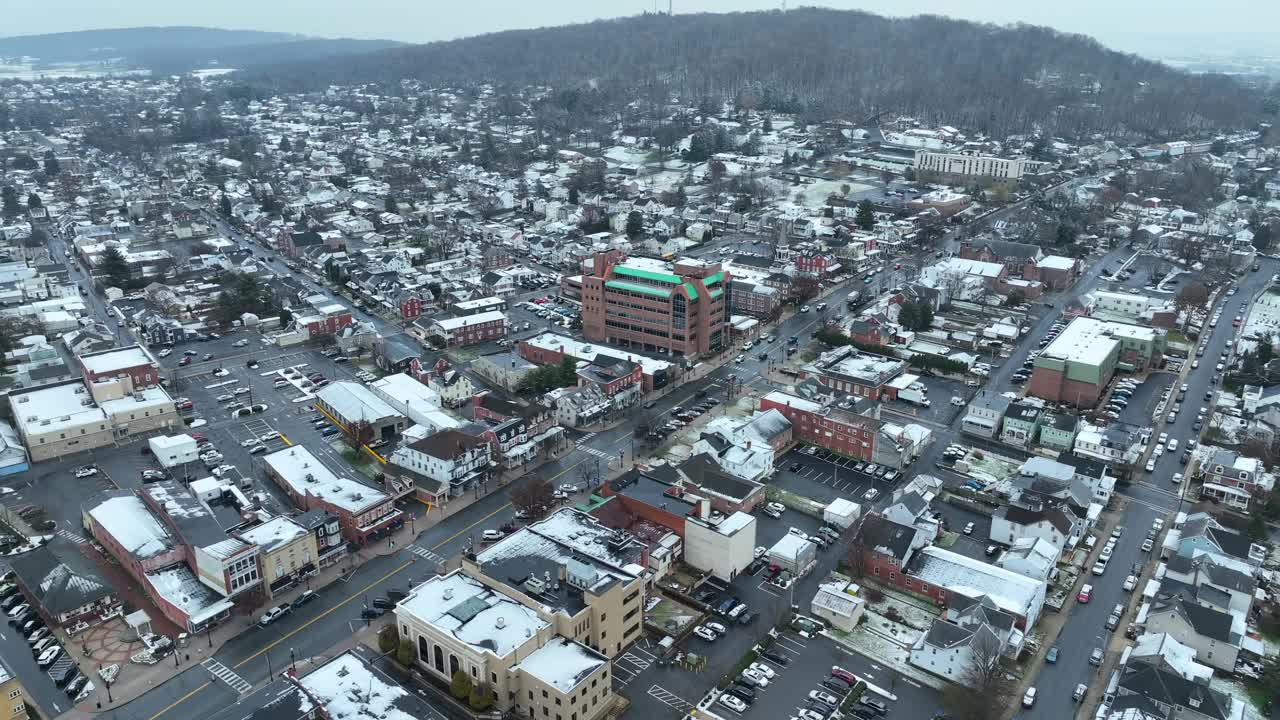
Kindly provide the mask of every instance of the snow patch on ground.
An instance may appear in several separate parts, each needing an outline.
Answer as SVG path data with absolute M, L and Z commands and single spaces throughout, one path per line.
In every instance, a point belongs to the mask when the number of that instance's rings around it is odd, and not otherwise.
M 1267 720 L 1266 716 L 1251 701 L 1247 689 L 1243 683 L 1237 680 L 1215 675 L 1210 681 L 1209 685 L 1211 689 L 1224 693 L 1234 698 L 1244 706 L 1243 720 Z

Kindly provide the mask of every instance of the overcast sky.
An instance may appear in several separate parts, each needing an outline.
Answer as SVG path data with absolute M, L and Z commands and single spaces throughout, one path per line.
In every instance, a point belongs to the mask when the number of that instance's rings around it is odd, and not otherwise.
M 12 2 L 4 15 L 3 36 L 113 27 L 189 25 L 292 32 L 331 37 L 385 38 L 413 42 L 449 39 L 499 30 L 553 25 L 634 14 L 657 7 L 666 10 L 666 0 L 437 0 L 343 0 L 218 0 L 210 3 L 187 0 L 47 0 L 43 2 Z M 1212 39 L 1204 51 L 1233 47 L 1271 45 L 1275 38 L 1258 29 L 1280 28 L 1280 2 L 1269 0 L 1070 0 L 828 0 L 822 2 L 790 0 L 792 8 L 804 4 L 857 9 L 897 16 L 931 13 L 999 23 L 1027 22 L 1090 35 L 1117 49 L 1159 54 L 1166 45 L 1185 52 L 1191 38 Z M 774 9 L 782 3 L 759 0 L 674 0 L 674 12 Z

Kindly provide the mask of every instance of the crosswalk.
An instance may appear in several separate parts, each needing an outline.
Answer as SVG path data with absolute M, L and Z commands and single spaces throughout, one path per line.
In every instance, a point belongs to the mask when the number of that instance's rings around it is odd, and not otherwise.
M 427 560 L 434 562 L 439 565 L 446 564 L 446 558 L 425 548 L 415 544 L 411 544 L 406 547 L 408 551 Z
M 214 677 L 223 681 L 239 694 L 243 694 L 252 689 L 252 685 L 239 676 L 229 668 L 221 663 L 212 658 L 208 658 L 200 664 L 214 676 Z
M 584 446 L 589 440 L 595 437 L 596 433 L 592 432 L 593 433 L 588 433 L 576 441 L 576 446 L 580 448 Z
M 614 458 L 615 456 L 603 450 L 597 448 L 584 446 L 579 446 L 579 450 L 598 457 L 608 459 Z
M 77 544 L 84 544 L 88 542 L 86 538 L 67 529 L 59 529 L 56 533 L 58 536 Z

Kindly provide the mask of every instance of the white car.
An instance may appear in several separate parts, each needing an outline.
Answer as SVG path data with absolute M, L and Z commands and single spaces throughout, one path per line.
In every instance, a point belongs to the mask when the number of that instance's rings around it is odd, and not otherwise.
M 233 390 L 233 395 L 240 395 L 249 393 L 252 391 L 246 387 L 240 387 Z
M 172 349 L 166 348 L 157 353 L 160 358 L 167 357 L 172 354 Z
M 782 503 L 776 502 L 771 502 L 766 503 L 766 508 L 775 513 L 779 514 L 779 515 L 785 512 L 785 507 Z
M 773 679 L 775 676 L 775 671 L 769 666 L 759 662 L 753 662 L 749 667 L 749 669 L 761 674 L 769 679 Z
M 260 444 L 259 438 L 249 438 L 241 443 L 242 447 L 249 448 L 254 446 Z
M 1145 465 L 1145 470 L 1149 473 L 1154 472 L 1155 468 L 1155 459 L 1148 459 Z
M 751 683 L 761 688 L 766 688 L 769 684 L 769 679 L 762 674 L 751 669 L 746 669 L 741 673 L 741 677 Z
M 714 632 L 703 626 L 698 626 L 693 631 L 694 635 L 708 642 L 715 642 L 719 637 Z
M 746 703 L 734 695 L 727 693 L 723 693 L 718 700 L 720 704 L 737 713 L 743 713 L 747 708 Z
M 258 440 L 263 443 L 269 442 L 276 439 L 280 437 L 279 432 L 273 430 L 263 434 L 259 436 Z
M 76 478 L 81 478 L 88 477 L 98 474 L 98 468 L 91 466 L 85 466 L 77 469 L 74 474 Z
M 968 522 L 964 528 L 962 532 L 966 535 L 971 535 L 973 532 L 975 526 L 975 522 Z
M 1133 590 L 1136 586 L 1137 581 L 1137 577 L 1133 575 L 1128 575 L 1123 584 L 1123 590 L 1127 592 Z
M 1172 476 L 1172 483 L 1178 486 L 1180 486 L 1184 478 L 1184 474 L 1180 472 L 1176 473 Z
M 247 345 L 248 341 L 244 339 L 241 339 L 232 344 L 235 347 L 243 347 Z
M 727 634 L 727 630 L 725 626 L 715 621 L 710 621 L 705 623 L 704 627 L 720 636 Z
M 767 553 L 767 549 L 762 546 L 757 546 L 754 550 L 754 558 L 758 559 L 759 558 L 764 557 Z
M 875 488 L 871 488 L 864 493 L 863 497 L 867 502 L 873 501 L 877 498 L 879 494 L 879 490 Z
M 234 396 L 230 394 L 222 394 L 216 397 L 217 402 L 225 402 L 233 400 Z
M 213 475 L 217 477 L 221 477 L 236 470 L 236 466 L 229 464 L 224 464 L 212 470 Z
M 1029 708 L 1033 706 L 1035 702 L 1037 693 L 1036 687 L 1032 686 L 1027 689 L 1022 699 L 1022 703 L 1023 707 Z
M 487 542 L 494 542 L 503 538 L 505 534 L 501 531 L 496 529 L 487 529 L 482 532 L 482 539 Z

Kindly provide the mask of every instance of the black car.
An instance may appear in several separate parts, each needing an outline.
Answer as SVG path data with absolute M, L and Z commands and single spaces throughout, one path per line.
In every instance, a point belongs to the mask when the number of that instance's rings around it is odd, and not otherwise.
M 374 619 L 382 617 L 386 611 L 377 607 L 364 607 L 361 612 L 361 619 Z
M 296 609 L 301 607 L 314 600 L 318 597 L 317 592 L 310 590 L 306 590 L 297 598 L 292 602 L 292 607 Z
M 790 472 L 799 472 L 803 468 L 803 464 L 798 462 L 792 463 L 789 469 Z
M 373 601 L 373 607 L 383 609 L 392 609 L 395 607 L 395 603 L 388 598 L 379 596 L 381 597 L 375 597 Z
M 744 681 L 739 680 L 735 680 L 735 683 L 728 688 L 727 692 L 743 701 L 749 705 L 753 703 L 755 699 L 755 692 L 753 688 Z
M 835 712 L 836 708 L 830 704 L 814 699 L 810 699 L 808 703 L 810 707 L 824 715 L 830 715 Z
M 790 661 L 788 657 L 772 649 L 766 649 L 760 653 L 763 657 L 772 662 L 779 665 L 784 666 L 788 665 Z
M 57 686 L 70 689 L 72 681 L 81 676 L 76 666 L 72 664 L 65 667 L 62 671 L 53 678 Z
M 398 603 L 406 598 L 408 594 L 407 592 L 398 590 L 386 590 L 385 596 L 394 603 Z
M 834 692 L 842 694 L 848 692 L 850 686 L 839 678 L 834 677 L 830 677 L 821 681 L 821 685 Z

